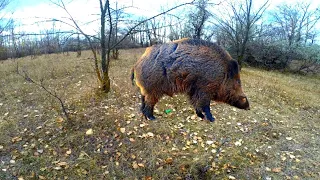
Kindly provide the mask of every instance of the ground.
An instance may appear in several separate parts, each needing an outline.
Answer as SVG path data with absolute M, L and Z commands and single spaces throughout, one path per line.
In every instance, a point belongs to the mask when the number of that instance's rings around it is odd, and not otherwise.
M 121 50 L 119 60 L 112 60 L 110 72 L 112 91 L 107 94 L 101 93 L 94 71 L 90 52 L 83 52 L 81 57 L 77 58 L 75 53 L 44 55 L 33 58 L 29 57 L 13 60 L 0 61 L 0 179 L 148 179 L 315 179 L 320 179 L 320 77 L 268 71 L 248 67 L 241 70 L 241 78 L 244 90 L 250 102 L 251 111 L 240 110 L 225 104 L 212 103 L 212 112 L 216 119 L 214 123 L 199 119 L 184 95 L 163 98 L 156 106 L 156 121 L 145 120 L 139 111 L 140 102 L 138 88 L 131 85 L 130 76 L 131 67 L 145 49 Z M 59 102 L 39 87 L 27 81 L 16 73 L 18 65 L 21 74 L 26 73 L 37 82 L 43 82 L 43 86 L 59 96 L 68 109 L 70 121 L 63 115 Z

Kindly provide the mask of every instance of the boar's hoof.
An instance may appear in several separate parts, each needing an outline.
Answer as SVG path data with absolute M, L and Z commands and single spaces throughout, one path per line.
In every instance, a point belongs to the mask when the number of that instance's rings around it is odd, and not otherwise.
M 146 117 L 150 120 L 155 120 L 156 119 L 152 114 L 152 116 L 148 116 Z
M 211 122 L 214 122 L 215 120 L 215 118 L 211 117 L 207 117 L 205 118 Z
M 201 113 L 203 112 L 196 110 L 196 112 L 197 116 L 203 119 L 206 117 Z
M 215 120 L 210 111 L 210 106 L 205 106 L 203 109 L 203 110 L 205 113 L 205 115 L 206 119 L 210 121 L 210 122 L 214 122 L 214 120 Z

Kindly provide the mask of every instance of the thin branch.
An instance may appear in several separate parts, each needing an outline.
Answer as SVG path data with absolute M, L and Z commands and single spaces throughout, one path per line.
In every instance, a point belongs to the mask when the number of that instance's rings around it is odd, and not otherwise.
M 153 16 L 147 19 L 141 21 L 129 29 L 127 33 L 121 38 L 123 39 L 121 39 L 110 48 L 110 49 L 114 49 L 116 47 L 123 41 L 124 41 L 125 38 L 130 35 L 133 30 L 140 25 L 144 23 L 157 17 L 165 14 L 180 7 L 187 5 L 190 5 L 194 3 L 195 1 L 196 0 L 192 0 L 191 2 L 181 4 L 163 12 L 159 14 Z
M 22 70 L 23 73 L 20 72 L 18 63 L 17 62 L 16 70 L 17 74 L 24 78 L 26 81 L 31 83 L 42 89 L 48 94 L 56 99 L 59 103 L 62 111 L 64 115 L 68 121 L 69 123 L 71 119 L 68 112 L 67 113 L 67 108 L 65 104 L 61 98 L 59 97 L 55 91 L 53 92 L 46 88 L 43 83 L 44 80 L 42 79 L 41 78 L 40 83 L 32 79 L 25 70 Z

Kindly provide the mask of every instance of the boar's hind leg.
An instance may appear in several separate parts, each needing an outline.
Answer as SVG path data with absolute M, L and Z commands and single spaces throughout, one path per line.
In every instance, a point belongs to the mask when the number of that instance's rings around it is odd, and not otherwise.
M 154 120 L 155 118 L 153 114 L 154 107 L 155 105 L 158 101 L 158 99 L 149 95 L 143 96 L 142 94 L 142 101 L 141 110 L 143 114 L 146 118 L 150 120 Z

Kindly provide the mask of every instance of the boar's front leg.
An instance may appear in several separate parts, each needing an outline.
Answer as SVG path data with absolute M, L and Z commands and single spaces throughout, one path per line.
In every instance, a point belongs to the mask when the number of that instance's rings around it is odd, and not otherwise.
M 155 104 L 157 103 L 158 99 L 150 95 L 143 96 L 143 94 L 141 98 L 142 102 L 141 107 L 141 111 L 145 117 L 146 118 L 150 120 L 154 120 L 155 118 L 153 114 Z
M 194 108 L 196 109 L 196 112 L 197 116 L 203 119 L 205 118 L 211 122 L 213 122 L 215 120 L 210 111 L 210 105 L 205 105 L 203 106 L 198 107 Z M 205 114 L 205 116 L 204 116 L 202 112 L 206 113 Z
M 196 108 L 196 112 L 197 116 L 203 119 L 205 118 L 205 117 L 202 112 L 203 111 Z
M 197 116 L 203 119 L 205 118 L 210 121 L 213 122 L 215 120 L 210 111 L 210 99 L 208 98 L 206 98 L 205 94 L 200 92 L 194 92 L 190 98 L 191 102 L 195 108 Z M 206 113 L 205 114 L 204 116 L 202 112 Z

